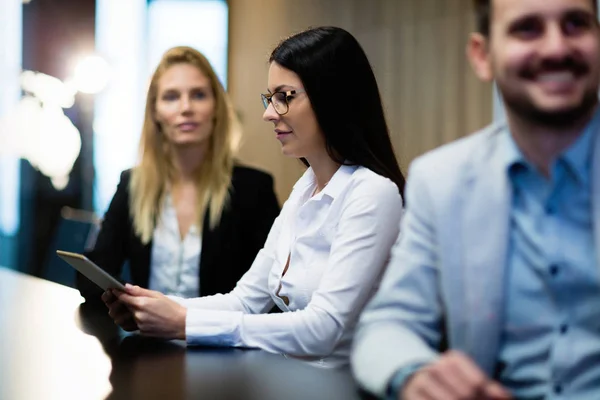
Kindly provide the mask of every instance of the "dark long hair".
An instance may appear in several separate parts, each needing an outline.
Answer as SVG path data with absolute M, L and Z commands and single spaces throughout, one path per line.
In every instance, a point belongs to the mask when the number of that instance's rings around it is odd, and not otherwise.
M 302 82 L 310 101 L 318 123 L 325 137 L 326 148 L 330 157 L 338 163 L 363 166 L 393 181 L 403 196 L 405 180 L 398 164 L 390 138 L 379 91 L 373 71 L 364 51 L 358 42 L 349 32 L 337 27 L 320 27 L 307 30 L 283 40 L 272 52 L 269 62 L 274 62 L 298 75 Z

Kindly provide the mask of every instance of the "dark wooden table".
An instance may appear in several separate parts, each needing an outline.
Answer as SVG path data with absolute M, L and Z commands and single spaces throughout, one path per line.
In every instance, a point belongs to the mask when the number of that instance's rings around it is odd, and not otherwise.
M 226 400 L 245 399 L 267 400 L 362 399 L 348 371 L 323 370 L 277 355 L 255 350 L 212 348 L 187 348 L 183 342 L 155 340 L 124 332 L 114 325 L 103 309 L 87 309 L 77 291 L 64 286 L 25 275 L 0 267 L 0 400 L 58 399 L 189 399 Z

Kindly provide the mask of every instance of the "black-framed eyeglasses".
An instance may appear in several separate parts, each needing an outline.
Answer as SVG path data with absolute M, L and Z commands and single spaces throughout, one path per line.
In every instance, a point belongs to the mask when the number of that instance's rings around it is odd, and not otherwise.
M 271 94 L 261 94 L 261 99 L 264 107 L 267 109 L 270 103 L 272 104 L 274 109 L 278 115 L 285 115 L 289 110 L 289 100 L 292 96 L 296 94 L 305 93 L 305 90 L 299 89 L 297 90 L 281 91 L 275 92 Z

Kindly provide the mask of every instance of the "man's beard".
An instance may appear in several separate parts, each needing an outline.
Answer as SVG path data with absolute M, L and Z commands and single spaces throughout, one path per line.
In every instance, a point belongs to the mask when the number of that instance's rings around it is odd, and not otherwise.
M 590 88 L 586 89 L 584 95 L 579 104 L 565 109 L 554 111 L 548 111 L 541 109 L 535 105 L 532 99 L 522 92 L 513 92 L 509 89 L 503 90 L 501 82 L 498 82 L 498 86 L 504 100 L 506 108 L 523 120 L 531 124 L 546 128 L 557 129 L 565 129 L 578 123 L 592 112 L 598 102 L 598 87 Z M 577 59 L 571 56 L 567 56 L 559 60 L 553 60 L 549 59 L 541 61 L 538 65 L 533 64 L 525 67 L 520 71 L 519 76 L 523 79 L 535 79 L 537 75 L 545 71 L 548 72 L 570 71 L 574 76 L 579 77 L 590 73 L 590 68 L 583 60 Z
M 551 111 L 547 111 L 539 108 L 528 98 L 522 95 L 508 95 L 502 94 L 505 106 L 511 112 L 530 124 L 552 129 L 561 128 L 567 128 L 576 124 L 589 115 L 595 107 L 598 102 L 598 92 L 594 90 L 590 90 L 585 93 L 583 98 L 579 104 L 575 106 L 561 110 Z

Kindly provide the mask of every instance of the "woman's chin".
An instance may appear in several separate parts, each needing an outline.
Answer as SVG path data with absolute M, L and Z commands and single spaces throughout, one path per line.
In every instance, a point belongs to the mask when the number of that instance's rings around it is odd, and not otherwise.
M 196 146 L 200 146 L 204 145 L 207 140 L 200 138 L 188 137 L 186 138 L 178 138 L 172 141 L 171 142 L 171 143 L 174 147 L 181 148 L 191 147 Z
M 294 149 L 289 146 L 285 145 L 282 145 L 281 150 L 283 155 L 287 157 L 294 158 L 300 158 L 300 156 L 298 156 L 294 150 Z

